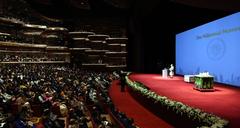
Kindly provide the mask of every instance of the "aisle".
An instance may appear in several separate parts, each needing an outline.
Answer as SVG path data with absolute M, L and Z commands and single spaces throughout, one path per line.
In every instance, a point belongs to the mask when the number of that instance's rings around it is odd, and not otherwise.
M 174 126 L 172 126 L 163 120 L 153 114 L 142 106 L 133 98 L 131 96 L 128 92 L 128 91 L 122 93 L 121 91 L 120 93 L 120 88 L 119 81 L 114 81 L 113 80 L 112 85 L 109 90 L 109 94 L 113 102 L 118 109 L 123 112 L 127 114 L 127 116 L 133 118 L 135 122 L 139 127 L 144 128 L 171 128 Z

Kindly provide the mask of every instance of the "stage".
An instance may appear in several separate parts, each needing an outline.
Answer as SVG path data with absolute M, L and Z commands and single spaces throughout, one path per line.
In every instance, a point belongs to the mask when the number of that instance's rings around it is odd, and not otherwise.
M 236 128 L 240 127 L 240 89 L 238 88 L 233 87 L 229 85 L 225 85 L 214 83 L 214 87 L 215 91 L 213 92 L 201 92 L 193 89 L 194 84 L 192 83 L 188 83 L 184 82 L 183 77 L 179 76 L 175 76 L 174 78 L 162 78 L 160 74 L 131 74 L 129 79 L 140 82 L 147 86 L 152 91 L 153 91 L 162 96 L 165 96 L 172 100 L 179 101 L 185 104 L 195 108 L 198 108 L 206 112 L 214 114 L 227 120 L 231 123 L 228 125 L 232 128 Z

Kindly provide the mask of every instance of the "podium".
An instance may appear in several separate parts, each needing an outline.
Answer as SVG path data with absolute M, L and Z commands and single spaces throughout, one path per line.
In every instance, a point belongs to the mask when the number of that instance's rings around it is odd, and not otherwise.
M 168 70 L 166 68 L 162 70 L 162 77 L 164 78 L 168 78 Z
M 198 90 L 199 91 L 214 91 L 213 85 L 214 77 L 209 75 L 207 76 L 195 75 L 195 83 L 194 81 L 195 85 L 194 89 Z

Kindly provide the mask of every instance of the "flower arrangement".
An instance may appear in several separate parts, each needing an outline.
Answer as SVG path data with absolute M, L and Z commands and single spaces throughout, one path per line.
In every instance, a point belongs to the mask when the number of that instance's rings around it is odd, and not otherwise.
M 152 91 L 148 90 L 143 84 L 138 82 L 132 81 L 126 76 L 125 78 L 126 82 L 128 85 L 130 87 L 135 91 L 150 99 L 154 101 L 154 103 L 159 103 L 163 106 L 170 110 L 174 111 L 176 114 L 185 115 L 191 120 L 196 120 L 201 123 L 200 124 L 199 128 L 223 128 L 228 126 L 229 121 L 228 121 L 217 116 L 209 113 L 207 113 L 199 109 L 191 107 L 180 102 L 174 101 L 164 96 L 161 96 Z

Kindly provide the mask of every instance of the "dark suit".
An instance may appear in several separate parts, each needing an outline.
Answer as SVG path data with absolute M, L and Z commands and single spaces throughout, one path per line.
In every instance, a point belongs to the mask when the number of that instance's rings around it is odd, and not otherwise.
M 120 82 L 121 88 L 121 92 L 124 92 L 125 90 L 125 84 L 126 86 L 125 79 L 126 73 L 122 71 L 120 73 Z

